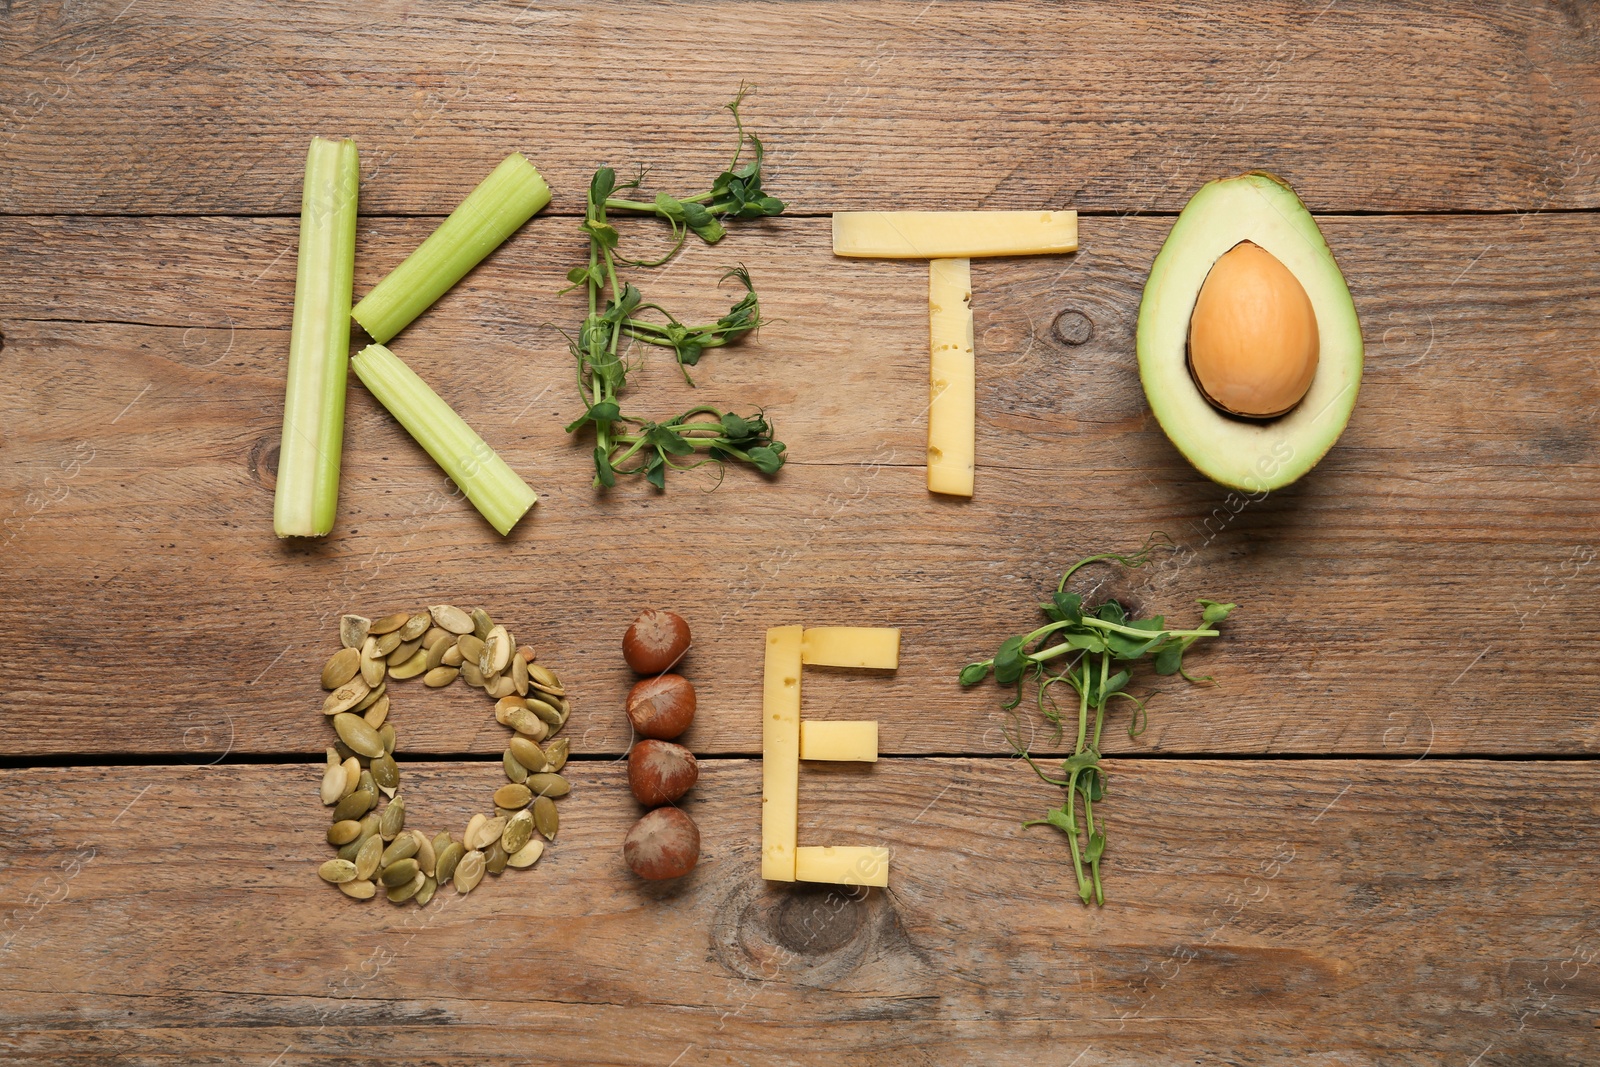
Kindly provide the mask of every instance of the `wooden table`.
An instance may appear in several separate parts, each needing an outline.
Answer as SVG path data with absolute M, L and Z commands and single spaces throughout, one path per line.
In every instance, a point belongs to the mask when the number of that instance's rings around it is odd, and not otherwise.
M 375 5 L 361 16 L 325 4 L 0 3 L 0 577 L 0 1056 L 6 1063 L 866 1063 L 1591 1064 L 1600 1059 L 1600 697 L 1600 464 L 1600 11 L 1584 0 L 1049 4 L 783 3 Z M 578 694 L 563 832 L 539 866 L 421 910 L 347 901 L 315 880 L 326 816 L 315 795 L 327 738 L 314 679 L 344 611 L 373 613 L 443 601 L 484 605 L 538 647 Z M 1282 174 L 1313 208 L 1349 280 L 1368 343 L 1365 379 L 1349 432 L 1304 482 L 1245 506 L 1192 471 L 1154 425 L 1135 376 L 1133 333 L 1142 280 L 1174 214 L 1202 182 L 1253 167 Z M 371 287 L 503 153 L 524 149 L 549 177 L 555 202 L 395 344 L 543 495 L 535 513 L 501 541 L 359 385 L 351 387 L 339 528 L 321 544 L 278 544 L 269 528 L 305 145 L 313 133 L 356 136 L 364 156 L 357 291 Z M 651 294 L 714 317 L 720 267 L 748 264 L 773 322 L 755 341 L 707 355 L 696 397 L 770 411 L 793 457 L 779 477 L 591 489 L 587 443 L 560 430 L 580 409 L 558 325 L 580 316 L 561 275 L 583 252 L 574 218 L 595 165 L 649 163 L 659 188 L 700 186 L 732 146 L 724 104 L 744 78 L 758 85 L 745 116 L 771 147 L 769 188 L 792 208 L 656 273 Z M 1162 685 L 1140 739 L 1109 729 L 1107 906 L 1080 907 L 1059 833 L 1018 828 L 1059 796 L 1009 756 L 996 687 L 958 688 L 955 671 L 1034 621 L 1037 593 L 1079 555 L 1135 545 L 1158 529 L 1179 544 L 1178 561 L 1113 586 L 1141 608 L 1186 617 L 1198 595 L 1240 602 L 1226 636 L 1193 658 L 1217 688 Z M 830 256 L 829 212 L 874 208 L 1078 208 L 1079 254 L 976 264 L 981 471 L 971 502 L 929 497 L 922 482 L 926 268 Z M 885 758 L 874 767 L 804 772 L 801 835 L 893 846 L 888 891 L 769 886 L 758 878 L 760 654 L 765 627 L 796 622 L 902 626 L 899 672 L 807 676 L 807 716 L 878 718 Z M 694 624 L 701 783 L 686 804 L 705 834 L 701 866 L 680 884 L 642 885 L 622 868 L 618 843 L 637 812 L 624 784 L 622 628 L 646 604 L 676 607 Z M 499 779 L 503 735 L 481 697 L 454 690 L 397 707 L 414 821 L 459 827 Z M 633 396 L 665 413 L 691 396 L 660 357 L 639 374 Z

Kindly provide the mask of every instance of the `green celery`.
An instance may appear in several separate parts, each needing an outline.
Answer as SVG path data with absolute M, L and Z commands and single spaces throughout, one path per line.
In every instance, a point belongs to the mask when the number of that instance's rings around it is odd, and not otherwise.
M 283 423 L 274 505 L 274 528 L 278 537 L 323 536 L 331 531 L 336 516 L 344 419 L 360 162 L 355 141 L 313 138 L 308 152 L 304 180 L 298 262 Z
M 537 495 L 433 390 L 402 361 L 381 344 L 369 345 L 350 361 L 356 376 L 450 477 L 491 525 L 504 536 L 537 501 Z
M 380 345 L 388 342 L 550 201 L 550 190 L 536 168 L 520 153 L 514 153 L 501 162 L 415 251 L 357 304 L 351 315 Z

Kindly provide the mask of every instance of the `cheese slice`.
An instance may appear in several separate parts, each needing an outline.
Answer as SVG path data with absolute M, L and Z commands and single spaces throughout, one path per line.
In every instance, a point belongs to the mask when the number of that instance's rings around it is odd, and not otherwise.
M 762 878 L 793 882 L 796 877 L 796 855 L 800 729 L 800 693 L 802 626 L 775 627 L 767 631 L 764 671 L 763 712 Z
M 800 759 L 807 760 L 864 762 L 876 762 L 878 758 L 878 722 L 874 720 L 850 721 L 828 720 L 806 720 L 801 722 Z
M 959 258 L 1063 253 L 1076 251 L 1078 244 L 1076 211 L 1063 211 L 843 212 L 832 215 L 834 254 L 845 257 L 914 259 Z
M 798 849 L 796 865 L 796 879 L 800 881 L 850 885 L 886 887 L 888 878 L 889 848 L 881 846 L 806 846 Z
M 803 663 L 813 665 L 893 670 L 897 668 L 901 630 L 894 628 L 844 627 L 813 627 L 804 630 L 801 652 Z
M 930 357 L 930 399 L 928 413 L 927 484 L 930 492 L 969 497 L 973 495 L 975 458 L 975 366 L 970 264 L 969 259 L 934 259 L 929 265 Z

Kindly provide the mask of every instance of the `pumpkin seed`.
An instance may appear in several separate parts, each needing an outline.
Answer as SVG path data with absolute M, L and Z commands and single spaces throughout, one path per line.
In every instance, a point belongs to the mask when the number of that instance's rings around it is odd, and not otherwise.
M 482 849 L 499 839 L 508 820 L 506 817 L 497 815 L 493 818 L 488 819 L 479 829 L 477 837 L 476 847 Z
M 426 877 L 419 870 L 409 882 L 388 889 L 386 895 L 388 900 L 393 903 L 402 903 L 413 898 L 418 894 L 425 883 Z
M 476 838 L 479 831 L 487 822 L 491 816 L 477 813 L 470 818 L 463 836 L 462 841 L 465 847 L 472 849 L 477 848 Z
M 343 799 L 359 788 L 362 769 L 358 758 L 352 755 L 341 764 L 341 769 L 345 777 L 345 781 L 339 799 Z
M 410 832 L 398 835 L 383 851 L 380 858 L 380 867 L 386 869 L 391 865 L 403 859 L 409 859 L 417 856 L 417 844 L 416 837 Z
M 432 839 L 433 848 L 436 855 L 441 854 L 446 847 L 450 844 L 453 839 L 447 831 L 443 831 Z
M 363 649 L 360 660 L 360 672 L 363 679 L 371 686 L 377 686 L 383 679 L 386 672 L 387 666 L 384 660 L 377 651 L 377 642 L 375 638 L 369 638 L 367 644 Z
M 559 725 L 562 721 L 562 717 L 558 708 L 542 699 L 530 697 L 526 699 L 527 708 L 543 722 L 552 726 Z
M 519 851 L 533 836 L 536 826 L 532 813 L 526 810 L 521 810 L 508 820 L 501 837 L 500 845 L 508 855 Z
M 482 852 L 475 850 L 465 853 L 455 867 L 453 873 L 453 883 L 458 893 L 465 894 L 475 889 L 482 880 L 486 869 L 485 858 Z
M 427 612 L 421 612 L 412 615 L 399 630 L 403 641 L 419 640 L 432 625 L 431 615 Z
M 369 627 L 369 634 L 373 636 L 380 636 L 399 629 L 411 618 L 410 612 L 399 612 L 381 618 L 372 622 Z
M 442 643 L 453 643 L 455 636 L 441 627 L 434 625 L 428 628 L 422 636 L 424 648 L 431 650 Z
M 364 769 L 361 773 L 358 780 L 358 790 L 362 790 L 373 793 L 377 791 L 375 780 L 371 777 L 370 770 Z
M 495 624 L 487 612 L 479 606 L 471 610 L 470 616 L 474 624 L 473 634 L 481 640 L 486 639 L 488 634 Z
M 542 855 L 545 846 L 543 841 L 535 839 L 529 841 L 523 848 L 509 857 L 507 863 L 514 868 L 527 868 L 535 864 Z
M 389 672 L 390 677 L 400 680 L 404 680 L 419 676 L 427 670 L 427 652 L 419 647 L 409 658 L 390 667 Z
M 488 873 L 498 875 L 504 871 L 509 861 L 509 854 L 498 840 L 485 849 L 485 866 Z
M 451 879 L 456 868 L 466 851 L 462 843 L 452 840 L 437 854 L 435 876 L 441 884 Z
M 520 696 L 526 696 L 529 690 L 528 660 L 519 652 L 512 658 L 510 674 L 515 692 Z
M 358 715 L 347 713 L 333 715 L 333 725 L 340 739 L 353 751 L 370 758 L 375 758 L 384 754 L 385 749 L 378 731 L 371 727 Z
M 354 678 L 359 671 L 361 660 L 359 650 L 345 647 L 333 654 L 325 663 L 321 676 L 322 687 L 327 690 L 336 690 Z
M 509 666 L 516 647 L 511 636 L 504 626 L 498 625 L 493 627 L 483 641 L 486 658 L 483 667 L 486 673 L 492 671 L 497 673 L 505 671 Z
M 359 702 L 350 710 L 356 713 L 364 713 L 377 703 L 376 702 L 384 697 L 386 693 L 386 681 L 381 679 L 376 686 Z
M 542 772 L 547 765 L 548 758 L 542 749 L 535 743 L 523 737 L 513 737 L 510 741 L 508 750 L 516 761 L 533 773 Z
M 499 699 L 515 694 L 515 687 L 512 678 L 507 674 L 485 677 L 485 692 L 492 698 Z
M 375 791 L 370 792 L 362 789 L 358 789 L 339 801 L 333 812 L 334 823 L 358 820 L 370 810 L 376 801 Z M 330 829 L 330 843 L 340 845 L 354 839 L 353 835 L 342 840 L 334 840 Z M 359 823 L 356 828 L 359 832 Z
M 385 807 L 380 817 L 379 832 L 385 842 L 394 840 L 400 833 L 404 826 L 405 808 L 403 798 L 396 796 Z
M 412 858 L 404 858 L 382 867 L 378 880 L 387 887 L 391 888 L 403 885 L 415 878 L 420 872 L 417 862 Z
M 537 741 L 543 740 L 549 734 L 549 727 L 535 715 L 525 708 L 513 708 L 507 712 L 505 725 L 509 726 L 517 733 Z
M 476 664 L 470 661 L 464 661 L 459 668 L 462 678 L 470 685 L 481 688 L 485 685 L 486 680 Z
M 374 834 L 360 843 L 354 862 L 357 878 L 370 879 L 379 868 L 384 850 L 384 845 L 380 836 Z
M 402 639 L 397 630 L 384 634 L 376 639 L 375 652 L 374 658 L 381 658 L 385 659 L 397 648 L 402 644 Z
M 517 813 L 518 809 L 509 808 L 505 808 L 495 805 L 493 809 L 495 816 L 505 818 L 508 820 Z
M 346 648 L 359 650 L 368 636 L 370 627 L 370 620 L 363 616 L 352 614 L 346 614 L 341 617 L 340 626 L 340 633 L 341 645 Z
M 373 760 L 370 765 L 370 771 L 376 784 L 382 787 L 397 788 L 399 778 L 397 765 L 392 756 L 384 755 Z
M 515 783 L 509 783 L 496 789 L 493 796 L 494 803 L 498 807 L 508 809 L 523 809 L 532 801 L 533 794 L 526 785 Z
M 484 642 L 474 635 L 468 634 L 458 638 L 456 646 L 460 651 L 464 662 L 479 666 L 480 673 L 482 669 L 480 662 L 484 648 Z
M 518 655 L 521 655 L 528 664 L 532 664 L 536 658 L 535 652 L 532 646 L 527 644 L 519 645 L 516 651 Z
M 458 667 L 440 666 L 427 671 L 423 678 L 424 684 L 429 687 L 436 688 L 447 686 L 454 681 L 459 673 Z
M 426 670 L 432 670 L 442 665 L 445 653 L 455 646 L 442 641 L 430 647 L 424 646 L 424 660 Z M 446 633 L 442 629 L 439 633 Z
M 518 761 L 512 752 L 508 749 L 503 756 L 503 766 L 507 777 L 509 781 L 520 784 L 526 781 L 529 772 L 527 768 Z
M 534 823 L 540 834 L 551 841 L 556 837 L 559 827 L 559 816 L 557 806 L 549 796 L 542 795 L 534 799 L 531 811 Z
M 326 835 L 328 843 L 335 846 L 340 846 L 348 844 L 356 840 L 361 832 L 361 823 L 353 819 L 341 819 L 332 823 Z
M 529 776 L 526 786 L 536 795 L 554 797 L 567 795 L 570 790 L 570 782 L 558 774 L 552 773 L 540 773 Z
M 336 752 L 329 748 L 329 761 L 325 771 L 320 790 L 321 801 L 326 806 L 336 804 L 345 794 L 344 788 L 346 781 L 343 765 L 338 761 Z
M 395 669 L 422 653 L 422 647 L 420 638 L 415 640 L 401 643 L 385 658 L 389 675 L 394 673 Z M 425 660 L 425 655 L 421 658 Z
M 564 696 L 564 691 L 557 676 L 542 665 L 535 663 L 530 656 L 529 672 L 531 682 L 551 691 L 557 691 Z
M 341 883 L 338 887 L 346 896 L 361 900 L 371 899 L 375 895 L 376 887 L 371 880 L 356 880 L 351 882 Z
M 422 885 L 415 895 L 414 899 L 419 906 L 424 906 L 434 897 L 438 883 L 432 876 L 425 876 Z
M 379 728 L 377 732 L 385 754 L 392 754 L 396 745 L 396 739 L 393 725 L 386 722 Z
M 325 715 L 333 716 L 351 709 L 365 697 L 371 690 L 367 682 L 361 678 L 353 678 L 329 694 L 325 699 L 322 710 Z
M 448 605 L 437 605 L 430 607 L 429 611 L 435 623 L 442 628 L 454 634 L 467 634 L 473 631 L 473 621 L 469 615 L 458 608 Z
M 432 843 L 421 831 L 413 830 L 409 832 L 416 839 L 417 847 L 415 854 L 420 868 L 426 875 L 433 876 L 436 869 L 436 851 Z
M 552 773 L 560 772 L 564 767 L 567 761 L 569 753 L 569 740 L 563 736 L 552 741 L 544 748 L 547 765 L 547 770 Z
M 458 668 L 464 663 L 464 659 L 459 648 L 452 643 L 441 657 L 441 665 L 454 668 Z
M 390 706 L 390 701 L 388 695 L 382 694 L 377 701 L 363 712 L 363 720 L 375 729 L 380 728 L 386 720 Z

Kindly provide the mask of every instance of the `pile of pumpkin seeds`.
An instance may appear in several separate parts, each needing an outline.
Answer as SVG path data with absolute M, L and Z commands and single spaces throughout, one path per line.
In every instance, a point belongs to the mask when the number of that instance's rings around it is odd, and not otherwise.
M 536 661 L 533 647 L 520 645 L 481 608 L 467 612 L 446 604 L 420 611 L 395 613 L 376 620 L 346 614 L 340 621 L 341 648 L 325 664 L 320 682 L 328 693 L 322 708 L 339 738 L 328 750 L 320 794 L 323 805 L 334 808 L 327 839 L 338 855 L 319 866 L 320 877 L 354 899 L 371 899 L 382 888 L 390 902 L 426 904 L 447 880 L 463 895 L 477 887 L 485 875 L 534 866 L 560 825 L 554 798 L 568 794 L 569 783 L 560 773 L 568 759 L 568 739 L 554 736 L 566 723 L 571 707 L 559 677 Z M 444 831 L 431 838 L 419 830 L 406 828 L 393 725 L 387 721 L 390 708 L 389 682 L 420 677 L 428 687 L 444 687 L 460 678 L 495 699 L 495 720 L 514 731 L 502 761 L 508 782 L 493 793 L 493 814 L 474 814 L 459 837 Z

